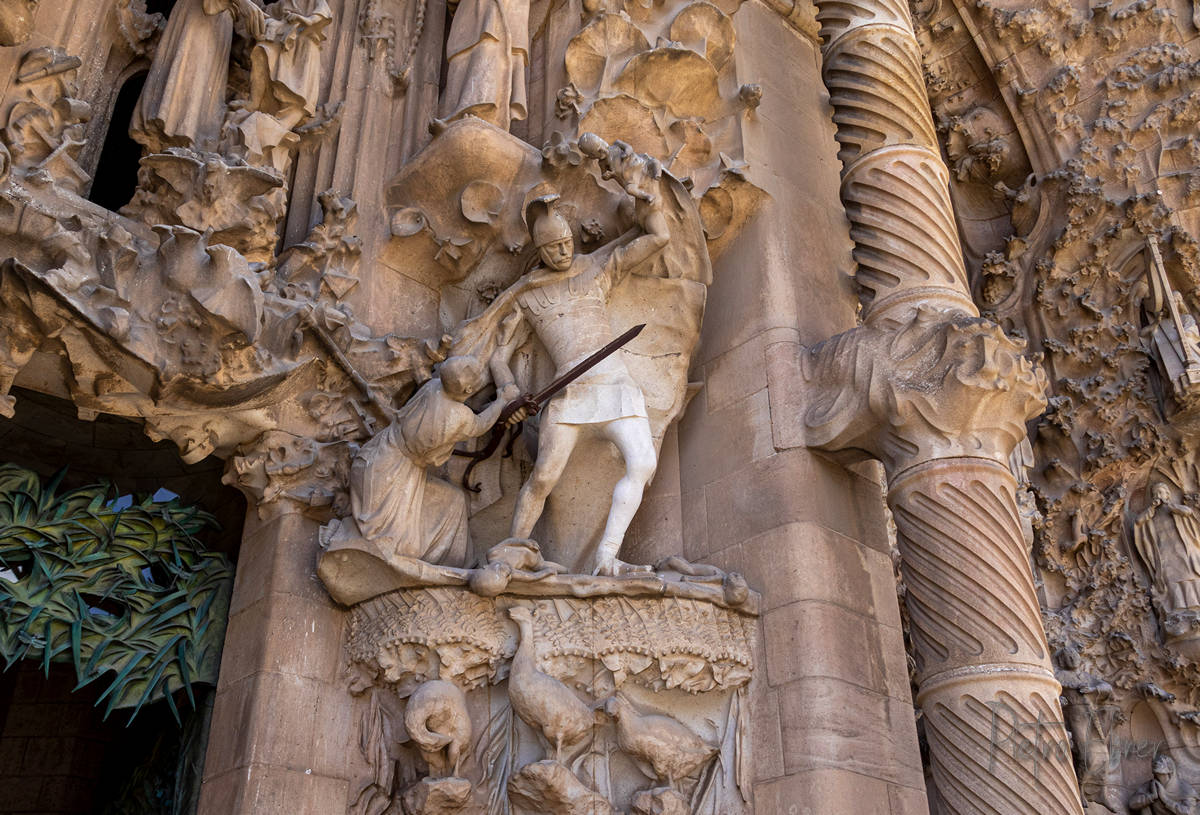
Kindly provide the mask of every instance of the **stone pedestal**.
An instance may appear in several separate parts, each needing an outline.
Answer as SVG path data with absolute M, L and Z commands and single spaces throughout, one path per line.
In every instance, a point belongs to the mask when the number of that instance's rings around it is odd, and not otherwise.
M 534 598 L 508 594 L 484 598 L 464 588 L 434 587 L 392 591 L 361 602 L 350 611 L 347 649 L 350 660 L 349 692 L 356 696 L 357 744 L 371 771 L 353 780 L 350 813 L 373 813 L 401 798 L 411 811 L 481 813 L 508 804 L 514 812 L 590 815 L 628 811 L 644 798 L 687 803 L 686 813 L 729 815 L 750 811 L 747 686 L 752 670 L 753 617 L 701 599 L 614 596 Z

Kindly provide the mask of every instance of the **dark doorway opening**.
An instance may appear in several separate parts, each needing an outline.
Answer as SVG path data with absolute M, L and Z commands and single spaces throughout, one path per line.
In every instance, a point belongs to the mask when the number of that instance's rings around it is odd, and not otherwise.
M 116 708 L 105 720 L 107 677 L 77 689 L 76 668 L 71 662 L 16 659 L 8 670 L 0 658 L 0 785 L 0 815 L 191 815 L 197 803 L 214 689 L 193 683 L 194 706 L 182 690 L 173 695 L 179 722 L 164 699 L 144 704 L 131 720 L 131 708 Z M 175 495 L 215 515 L 222 527 L 203 540 L 207 548 L 236 559 L 246 505 L 241 494 L 220 483 L 224 463 L 212 457 L 191 466 L 183 463 L 172 443 L 149 441 L 138 423 L 101 414 L 95 421 L 80 420 L 71 401 L 16 388 L 16 416 L 0 420 L 0 443 L 5 447 L 1 460 L 31 469 L 46 479 L 67 466 L 61 490 L 110 481 L 115 508 L 149 495 Z M 105 598 L 85 598 L 100 615 L 109 609 Z M 21 576 L 0 568 L 0 580 L 13 580 Z M 166 580 L 148 567 L 150 580 L 162 583 Z
M 146 9 L 148 13 L 152 14 L 156 13 L 161 14 L 165 17 L 168 17 L 177 0 L 146 0 Z
M 102 691 L 94 686 L 74 691 L 75 677 L 70 665 L 51 663 L 47 674 L 36 662 L 25 660 L 0 675 L 0 780 L 6 790 L 0 798 L 0 815 L 154 815 L 171 812 L 175 799 L 197 799 L 200 778 L 193 773 L 180 779 L 175 765 L 188 763 L 189 738 L 202 737 L 210 717 L 212 691 L 203 691 L 197 699 L 197 711 L 181 711 L 183 726 L 178 725 L 163 704 L 142 709 L 131 724 L 120 711 L 103 720 L 104 704 L 95 704 Z M 186 789 L 175 789 L 181 781 Z
M 92 182 L 89 200 L 111 211 L 117 211 L 131 200 L 136 190 L 139 163 L 142 147 L 129 136 L 128 129 L 147 76 L 143 71 L 127 79 L 117 96 Z

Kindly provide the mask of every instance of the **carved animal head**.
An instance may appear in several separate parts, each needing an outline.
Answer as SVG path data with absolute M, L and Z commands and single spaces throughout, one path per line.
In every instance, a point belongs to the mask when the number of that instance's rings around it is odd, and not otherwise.
M 515 622 L 519 624 L 532 624 L 533 618 L 532 610 L 523 606 L 514 606 L 508 610 L 509 617 Z
M 605 714 L 611 718 L 616 719 L 629 715 L 634 712 L 630 703 L 618 693 L 606 700 L 603 707 Z

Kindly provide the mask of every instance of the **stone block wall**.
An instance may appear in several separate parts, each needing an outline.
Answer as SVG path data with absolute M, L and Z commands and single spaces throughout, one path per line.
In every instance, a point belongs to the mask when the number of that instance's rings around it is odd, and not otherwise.
M 103 771 L 104 758 L 122 724 L 115 721 L 106 724 L 93 706 L 94 694 L 71 692 L 76 680 L 69 666 L 54 665 L 49 675 L 44 677 L 38 664 L 24 660 L 0 678 L 0 803 L 0 814 L 36 813 L 43 815 L 84 815 L 93 811 L 94 796 Z
M 336 607 L 315 576 L 317 524 L 292 511 L 263 522 L 252 510 L 248 518 L 239 561 L 211 729 L 200 808 L 201 815 L 229 815 L 274 812 L 318 815 L 345 810 L 350 784 L 349 760 L 357 753 L 351 699 L 342 675 L 345 666 L 341 645 L 345 613 Z
M 760 78 L 764 99 L 747 124 L 747 160 L 754 178 L 772 197 L 716 265 L 694 378 L 706 383 L 680 422 L 679 444 L 683 539 L 687 558 L 742 572 L 763 594 L 762 647 L 752 694 L 756 813 L 793 815 L 857 811 L 909 815 L 927 810 L 881 487 L 882 472 L 864 464 L 850 470 L 781 438 L 773 429 L 783 411 L 795 409 L 782 398 L 787 359 L 794 359 L 796 346 L 812 344 L 855 325 L 856 298 L 849 282 L 850 241 L 838 194 L 838 163 L 830 108 L 821 78 L 817 44 L 760 3 L 750 1 L 734 16 L 740 40 L 754 45 L 737 51 L 740 74 Z

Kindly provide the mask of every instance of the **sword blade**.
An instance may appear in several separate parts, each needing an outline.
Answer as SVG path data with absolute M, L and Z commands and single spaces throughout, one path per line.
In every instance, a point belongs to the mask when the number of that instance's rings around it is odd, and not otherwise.
M 646 324 L 640 324 L 631 328 L 591 355 L 552 382 L 534 396 L 533 400 L 539 405 L 543 405 L 551 398 L 569 384 L 577 379 L 601 361 L 615 352 L 639 334 Z

